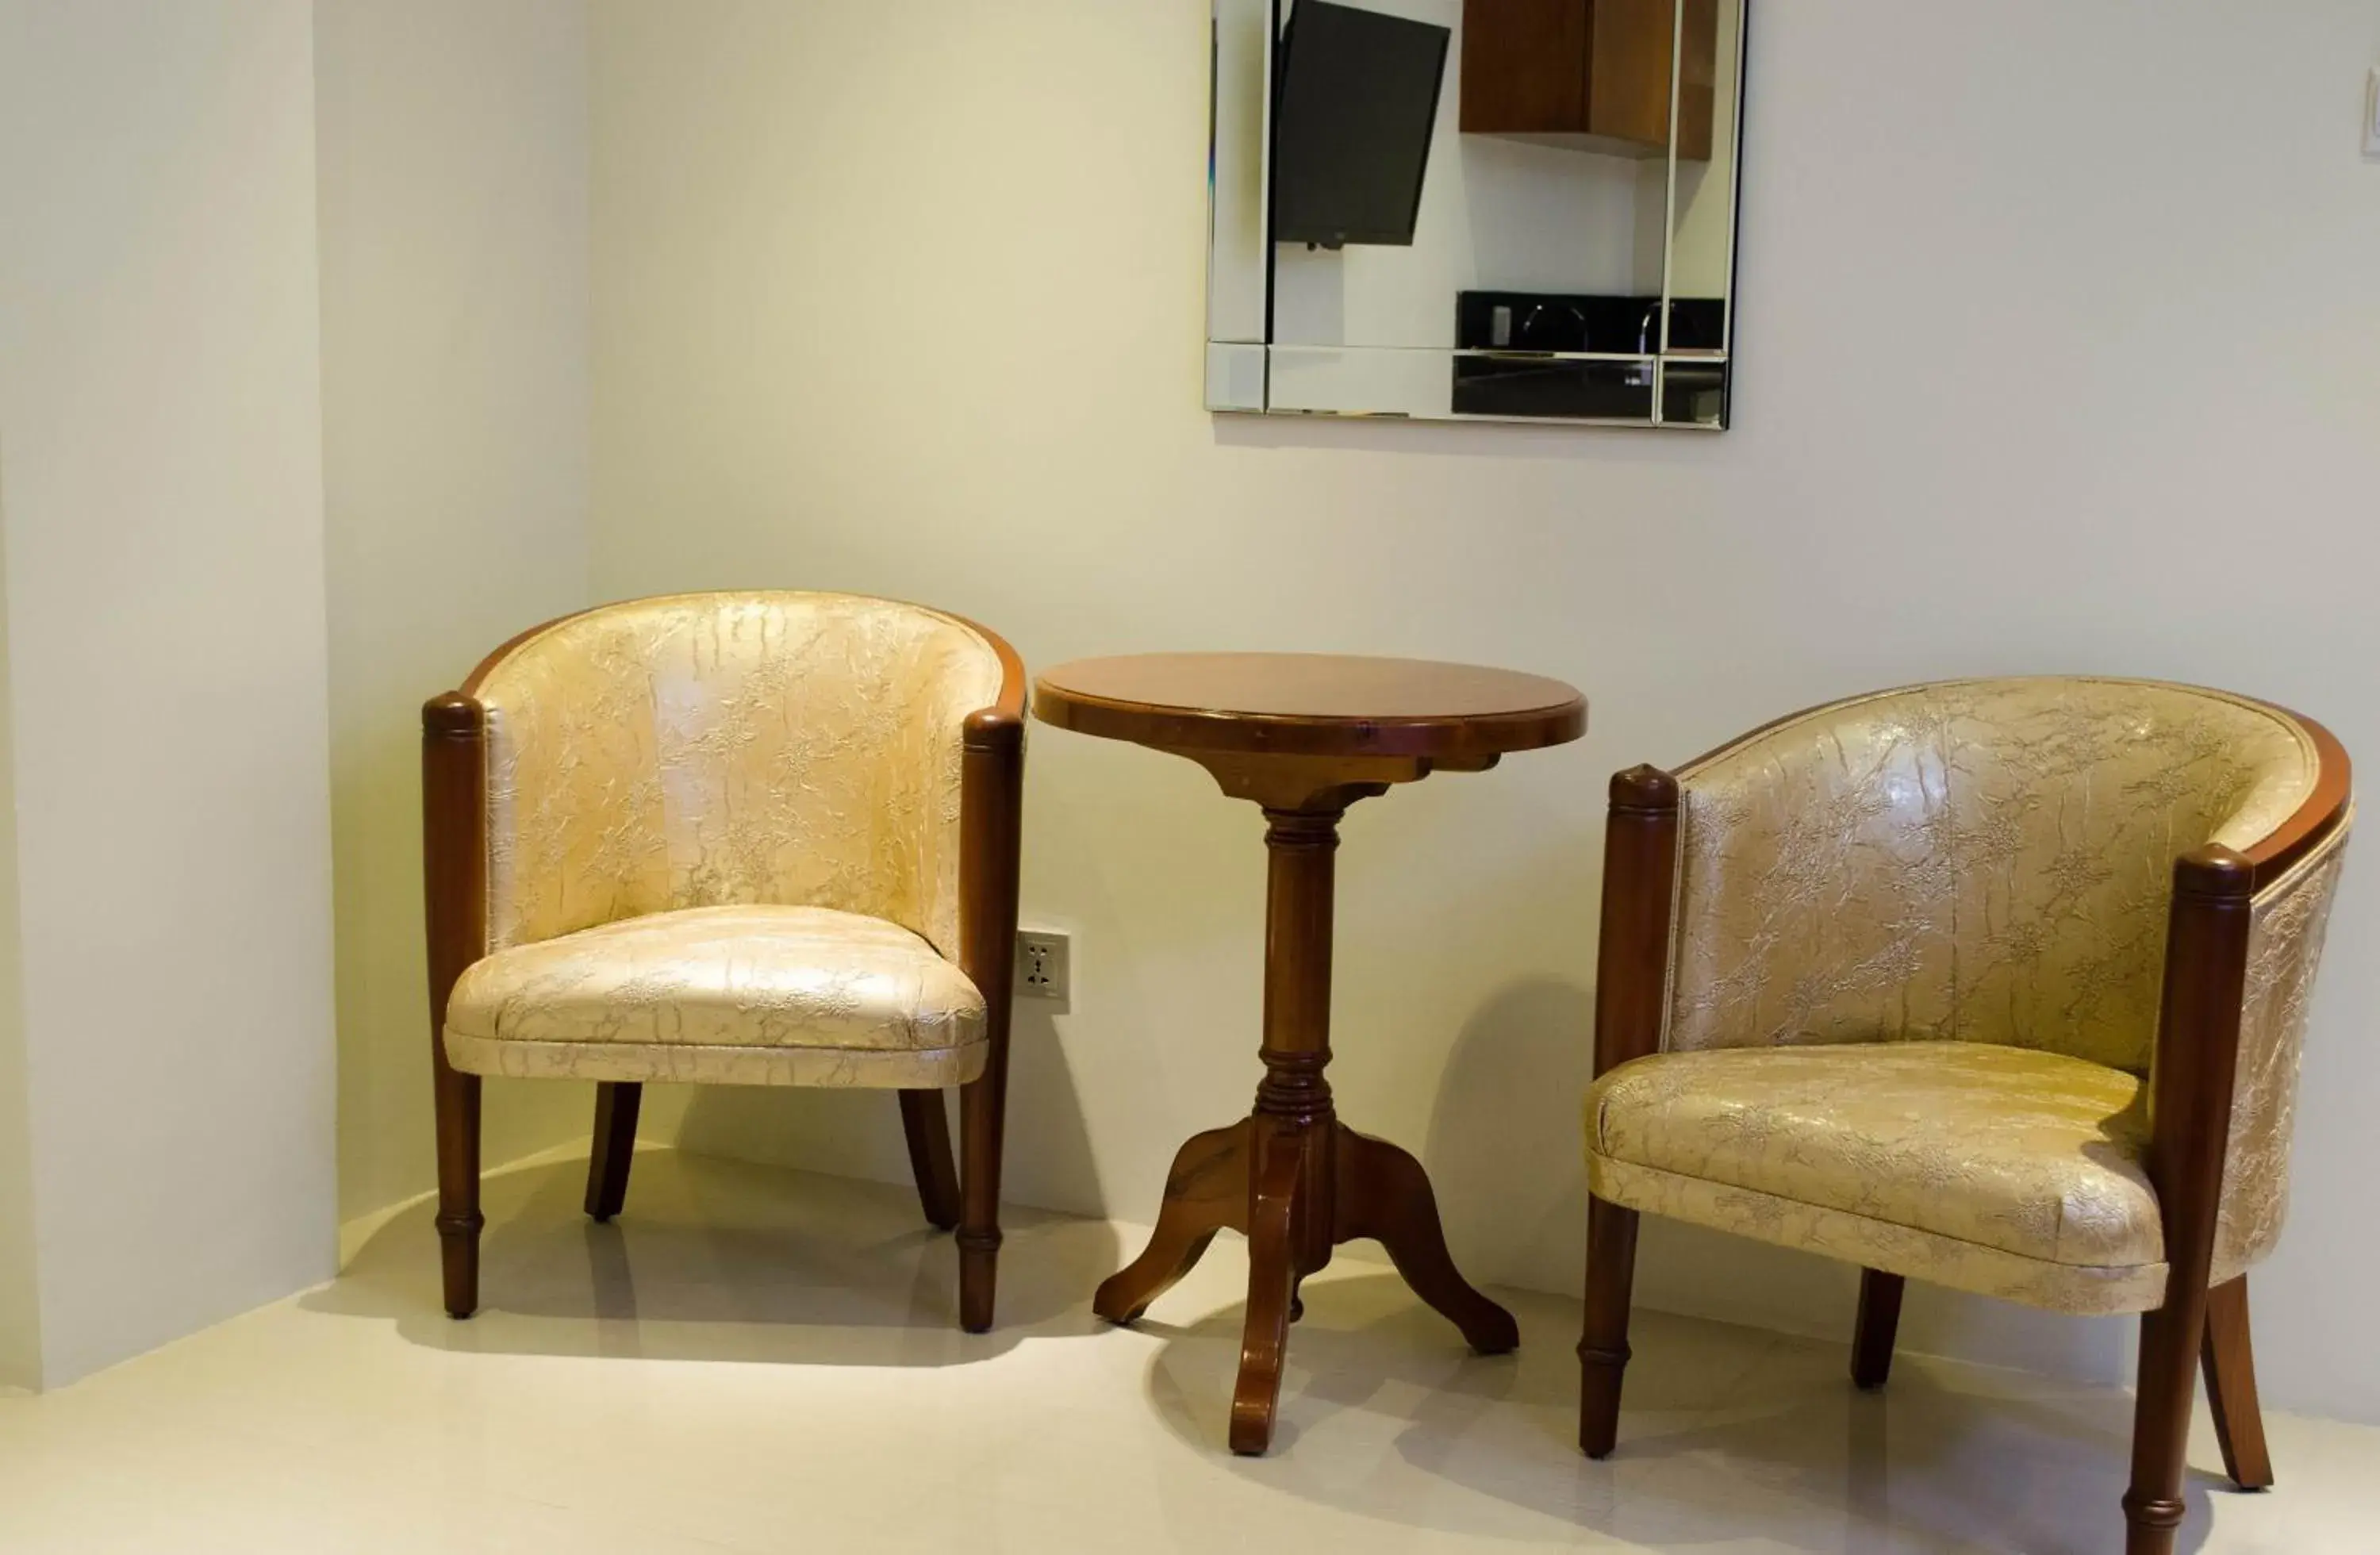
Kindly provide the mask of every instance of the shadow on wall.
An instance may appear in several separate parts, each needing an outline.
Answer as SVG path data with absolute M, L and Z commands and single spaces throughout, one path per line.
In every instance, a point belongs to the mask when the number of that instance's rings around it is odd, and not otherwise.
M 1592 1075 L 1593 996 L 1591 990 L 1559 978 L 1520 980 L 1494 995 L 1462 1027 L 1444 1066 L 1422 1155 L 1435 1184 L 1444 1222 L 1460 1263 L 1466 1228 L 1495 1226 L 1510 1251 L 1500 1268 L 1467 1270 L 1475 1277 L 1553 1291 L 1575 1291 L 1583 1281 L 1586 1203 L 1582 1147 L 1564 1150 L 1565 1172 L 1548 1176 L 1522 1170 L 1525 1160 L 1543 1158 L 1545 1140 L 1579 1141 L 1582 1099 Z
M 332 751 L 332 832 L 337 1041 L 339 1184 L 342 1220 L 366 1215 L 428 1189 L 436 1180 L 426 950 L 423 932 L 419 724 L 414 702 L 384 699 L 348 709 Z M 485 1086 L 482 1157 L 492 1164 L 515 1160 L 587 1134 L 594 1112 L 592 1084 L 546 1081 L 512 1083 L 498 1079 Z M 334 650 L 334 667 L 345 670 L 345 650 Z
M 673 1142 L 688 1154 L 781 1165 L 890 1184 L 909 1184 L 911 1175 L 892 1093 L 863 1090 L 706 1087 L 687 1089 Z M 1002 1190 L 1003 1202 L 1099 1217 L 1107 1215 L 1080 1097 L 1056 1029 L 1055 1005 L 1021 999 L 1013 1016 Z M 947 1096 L 954 1148 L 960 1141 L 957 1092 Z

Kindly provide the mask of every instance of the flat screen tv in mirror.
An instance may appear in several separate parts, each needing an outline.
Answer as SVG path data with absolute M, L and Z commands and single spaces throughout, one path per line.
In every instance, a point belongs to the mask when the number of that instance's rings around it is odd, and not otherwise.
M 1747 19 L 1755 0 L 1209 0 L 1213 16 L 1206 404 L 1219 412 L 1725 430 L 1733 413 L 1737 226 Z
M 1451 29 L 1321 0 L 1302 0 L 1293 8 L 1281 45 L 1273 146 L 1272 225 L 1274 239 L 1335 249 L 1350 245 L 1410 246 L 1414 237 L 1443 83 Z

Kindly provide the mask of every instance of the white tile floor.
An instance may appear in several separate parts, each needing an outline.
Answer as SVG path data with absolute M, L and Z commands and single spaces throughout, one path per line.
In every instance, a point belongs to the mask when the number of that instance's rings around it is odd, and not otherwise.
M 974 1339 L 951 1328 L 953 1248 L 923 1230 L 906 1191 L 652 1152 L 639 1158 L 626 1216 L 608 1229 L 578 1217 L 579 1164 L 534 1166 L 490 1180 L 484 1313 L 464 1325 L 439 1314 L 428 1207 L 414 1207 L 374 1233 L 345 1278 L 44 1397 L 0 1399 L 0 1551 L 16 1552 L 625 1552 L 1484 1550 L 2092 1552 L 2117 1549 L 2129 1403 L 2119 1393 L 1904 1356 L 1882 1399 L 1848 1388 L 1841 1347 L 1640 1312 L 1620 1454 L 1593 1465 L 1573 1452 L 1575 1303 L 1508 1292 L 1524 1338 L 1518 1356 L 1477 1360 L 1380 1265 L 1344 1263 L 1308 1286 L 1272 1457 L 1238 1461 L 1221 1449 L 1245 1260 L 1230 1238 L 1135 1331 L 1111 1330 L 1087 1314 L 1087 1293 L 1137 1242 L 1137 1229 L 1015 1212 L 1004 1260 L 1001 1330 Z M 2317 1555 L 2369 1549 L 2380 1504 L 2380 1430 L 2273 1417 L 2280 1490 L 2245 1498 L 2195 1475 L 2183 1550 Z M 2203 1428 L 2193 1462 L 2217 1463 Z

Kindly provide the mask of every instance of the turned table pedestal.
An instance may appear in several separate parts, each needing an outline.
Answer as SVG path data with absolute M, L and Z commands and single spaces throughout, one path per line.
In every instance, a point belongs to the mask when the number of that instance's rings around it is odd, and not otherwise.
M 1484 771 L 1506 753 L 1563 744 L 1584 733 L 1586 708 L 1575 689 L 1554 680 L 1491 669 L 1406 660 L 1296 654 L 1164 654 L 1083 661 L 1046 672 L 1035 685 L 1035 716 L 1059 728 L 1144 745 L 1199 762 L 1229 795 L 1263 807 L 1269 855 L 1261 1079 L 1251 1116 L 1186 1141 L 1169 1173 L 1158 1225 L 1142 1255 L 1099 1287 L 1094 1309 L 1110 1322 L 1131 1323 L 1195 1265 L 1220 1229 L 1247 1237 L 1251 1268 L 1242 1358 L 1231 1413 L 1230 1443 L 1236 1453 L 1264 1453 L 1272 1437 L 1289 1324 L 1299 1314 L 1299 1282 L 1328 1265 L 1336 1245 L 1367 1237 L 1382 1243 L 1404 1280 L 1482 1355 L 1510 1351 L 1518 1343 L 1513 1318 L 1466 1282 L 1450 1259 L 1429 1178 L 1412 1154 L 1339 1123 L 1327 1079 L 1334 859 L 1340 820 L 1350 804 L 1437 771 Z

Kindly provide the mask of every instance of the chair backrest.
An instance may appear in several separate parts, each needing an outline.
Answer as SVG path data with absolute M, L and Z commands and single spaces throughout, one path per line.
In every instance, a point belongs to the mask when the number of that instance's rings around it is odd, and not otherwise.
M 2223 693 L 2157 683 L 2086 678 L 1955 681 L 1883 692 L 1814 710 L 1747 736 L 1682 771 L 1681 861 L 1666 1046 L 1674 1049 L 1900 1039 L 1978 1040 L 2049 1050 L 2142 1074 L 2154 1052 L 2174 860 L 2210 843 L 2247 849 L 2291 817 L 2314 791 L 2322 761 L 2313 732 L 2283 711 Z
M 697 906 L 761 903 L 828 906 L 889 919 L 915 930 L 948 955 L 958 952 L 959 803 L 965 718 L 999 699 L 1005 679 L 1002 650 L 968 623 L 916 606 L 837 593 L 759 592 L 670 596 L 612 605 L 560 621 L 499 650 L 464 688 L 486 709 L 487 947 L 492 951 L 643 914 Z

